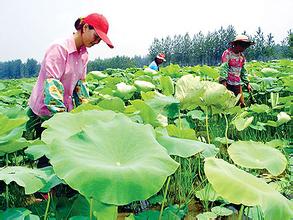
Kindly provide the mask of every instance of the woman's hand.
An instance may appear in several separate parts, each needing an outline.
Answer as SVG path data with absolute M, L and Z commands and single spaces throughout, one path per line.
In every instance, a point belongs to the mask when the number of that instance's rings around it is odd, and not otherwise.
M 248 92 L 251 92 L 252 90 L 252 88 L 250 84 L 248 82 L 247 87 Z

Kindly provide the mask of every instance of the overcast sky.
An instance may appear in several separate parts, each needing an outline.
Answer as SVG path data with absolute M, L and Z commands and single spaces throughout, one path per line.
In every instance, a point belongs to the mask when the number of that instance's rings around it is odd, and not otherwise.
M 19 59 L 24 61 L 28 58 L 33 58 L 41 61 L 49 44 L 56 39 L 69 36 L 74 30 L 74 21 L 79 17 L 94 12 L 102 13 L 108 19 L 110 26 L 108 35 L 116 48 L 110 49 L 103 43 L 89 49 L 90 59 L 101 58 L 106 58 L 118 55 L 132 56 L 137 55 L 146 55 L 154 38 L 160 38 L 188 32 L 191 36 L 201 31 L 205 34 L 209 31 L 214 31 L 222 26 L 226 28 L 229 24 L 233 25 L 238 33 L 245 31 L 254 35 L 259 25 L 265 34 L 272 33 L 277 44 L 286 37 L 289 29 L 293 29 L 293 0 L 247 0 L 243 1 L 237 0 L 117 0 L 1 0 L 0 24 L 0 61 Z

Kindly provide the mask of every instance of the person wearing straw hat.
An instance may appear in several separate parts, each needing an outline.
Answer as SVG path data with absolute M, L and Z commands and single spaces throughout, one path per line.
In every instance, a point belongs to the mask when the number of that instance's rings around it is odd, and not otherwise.
M 165 60 L 166 62 L 165 55 L 164 53 L 159 53 L 151 63 L 148 67 L 150 69 L 155 71 L 159 71 L 159 65 L 161 65 Z
M 51 44 L 47 50 L 43 59 L 36 84 L 33 89 L 30 97 L 28 103 L 29 108 L 27 114 L 29 119 L 26 125 L 26 131 L 23 136 L 28 139 L 36 139 L 41 137 L 41 133 L 45 129 L 40 126 L 44 121 L 59 112 L 66 112 L 70 111 L 75 107 L 86 102 L 89 95 L 84 81 L 86 77 L 88 58 L 88 54 L 87 49 L 103 41 L 112 49 L 113 45 L 107 35 L 109 27 L 108 20 L 101 14 L 93 13 L 77 19 L 74 24 L 76 32 L 64 39 L 58 40 Z M 44 165 L 48 162 L 44 160 Z M 43 167 L 42 163 L 39 167 Z
M 221 59 L 222 63 L 220 67 L 220 73 L 219 82 L 221 83 L 236 95 L 241 94 L 239 101 L 240 107 L 245 107 L 244 98 L 241 83 L 245 84 L 249 92 L 251 91 L 251 87 L 248 80 L 247 76 L 247 72 L 245 68 L 245 64 L 246 60 L 243 52 L 250 46 L 256 44 L 250 40 L 246 35 L 237 35 L 234 40 L 229 43 L 230 47 L 223 52 Z

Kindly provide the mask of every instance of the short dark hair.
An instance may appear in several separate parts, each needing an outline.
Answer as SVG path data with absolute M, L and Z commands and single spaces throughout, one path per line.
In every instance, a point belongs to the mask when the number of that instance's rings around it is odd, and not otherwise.
M 76 30 L 82 30 L 83 27 L 85 23 L 84 23 L 82 18 L 79 18 L 75 21 L 74 26 Z M 90 29 L 94 29 L 93 26 L 89 25 L 88 24 L 89 28 Z

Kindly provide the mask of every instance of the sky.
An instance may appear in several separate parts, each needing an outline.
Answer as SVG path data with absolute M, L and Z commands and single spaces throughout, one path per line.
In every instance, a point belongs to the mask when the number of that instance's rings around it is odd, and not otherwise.
M 200 31 L 207 35 L 208 31 L 213 32 L 221 27 L 225 28 L 229 25 L 233 25 L 239 34 L 245 30 L 253 36 L 259 26 L 266 35 L 272 33 L 277 44 L 288 35 L 289 28 L 293 30 L 293 0 L 247 0 L 243 1 L 235 0 L 132 0 L 1 0 L 1 8 L 0 19 L 1 23 L 0 36 L 0 61 L 20 59 L 25 62 L 29 58 L 33 58 L 41 62 L 47 48 L 54 40 L 69 36 L 75 31 L 74 23 L 77 18 L 95 12 L 103 14 L 107 19 L 110 25 L 108 35 L 114 45 L 114 49 L 109 48 L 103 42 L 88 49 L 90 60 L 124 55 L 132 57 L 136 55 L 148 55 L 148 50 L 154 39 L 188 33 L 192 36 Z

